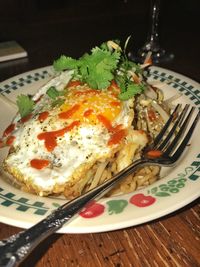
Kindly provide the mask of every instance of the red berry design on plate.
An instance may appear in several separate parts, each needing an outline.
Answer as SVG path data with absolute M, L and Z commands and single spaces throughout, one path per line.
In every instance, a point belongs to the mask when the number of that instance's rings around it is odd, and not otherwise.
M 131 197 L 129 201 L 130 201 L 130 203 L 138 207 L 146 207 L 152 205 L 156 200 L 157 199 L 151 196 L 145 196 L 144 194 L 140 193 L 141 194 L 137 194 Z
M 105 206 L 94 201 L 90 202 L 87 206 L 86 204 L 85 208 L 78 214 L 84 218 L 93 218 L 99 216 L 104 213 L 105 207 Z

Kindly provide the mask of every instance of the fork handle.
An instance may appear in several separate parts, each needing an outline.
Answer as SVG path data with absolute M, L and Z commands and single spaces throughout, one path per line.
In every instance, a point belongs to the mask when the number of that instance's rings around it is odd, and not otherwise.
M 9 267 L 18 266 L 31 252 L 31 251 L 45 239 L 59 229 L 66 223 L 70 221 L 84 206 L 92 200 L 102 197 L 104 195 L 119 182 L 125 177 L 126 177 L 136 170 L 139 166 L 147 164 L 149 161 L 145 159 L 141 159 L 136 161 L 120 172 L 111 179 L 110 179 L 81 196 L 65 204 L 54 210 L 51 214 L 41 221 L 32 227 L 28 229 L 17 234 L 13 235 L 7 239 L 0 241 L 0 267 Z

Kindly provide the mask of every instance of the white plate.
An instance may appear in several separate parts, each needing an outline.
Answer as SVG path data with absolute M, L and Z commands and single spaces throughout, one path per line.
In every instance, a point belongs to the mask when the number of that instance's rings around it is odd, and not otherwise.
M 200 142 L 198 135 L 200 128 L 200 123 L 193 136 L 191 145 L 179 164 L 173 168 L 166 168 L 162 170 L 162 179 L 147 187 L 129 194 L 102 199 L 93 205 L 92 208 L 85 213 L 85 217 L 79 216 L 59 231 L 63 233 L 86 233 L 107 231 L 119 229 L 147 222 L 163 216 L 175 211 L 191 202 L 200 196 L 200 172 L 199 168 L 200 164 Z M 65 202 L 64 199 L 41 197 L 20 191 L 6 181 L 1 172 L 0 177 L 0 221 L 4 223 L 23 228 L 28 228 L 46 216 L 54 209 Z M 163 89 L 167 97 L 174 95 L 178 91 L 182 91 L 182 96 L 177 101 L 181 103 L 189 103 L 199 107 L 200 105 L 200 88 L 199 84 L 190 79 L 171 71 L 156 67 L 152 67 L 150 78 L 152 80 L 161 81 Z M 0 84 L 0 92 L 10 99 L 15 101 L 16 95 L 22 93 L 33 93 L 43 84 L 49 80 L 53 72 L 51 67 L 47 67 L 28 72 L 14 77 Z M 11 120 L 17 109 L 0 100 L 0 132 L 4 130 Z M 6 155 L 6 149 L 0 149 L 0 163 Z

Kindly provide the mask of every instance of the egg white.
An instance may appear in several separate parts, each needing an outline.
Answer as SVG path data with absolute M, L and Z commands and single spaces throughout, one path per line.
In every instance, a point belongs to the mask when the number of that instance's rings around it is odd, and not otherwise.
M 63 186 L 68 182 L 75 178 L 75 175 L 79 169 L 83 168 L 86 170 L 98 161 L 104 161 L 112 156 L 118 144 L 111 146 L 106 145 L 112 134 L 101 124 L 93 124 L 81 123 L 80 126 L 74 128 L 62 136 L 57 138 L 57 145 L 53 151 L 49 152 L 44 145 L 44 140 L 40 140 L 37 138 L 39 133 L 46 131 L 53 131 L 64 128 L 66 125 L 66 121 L 58 119 L 57 116 L 59 112 L 58 108 L 50 109 L 48 118 L 42 123 L 38 120 L 37 114 L 36 114 L 15 131 L 15 138 L 12 151 L 6 159 L 4 164 L 6 169 L 14 175 L 16 179 L 20 180 L 25 184 L 34 186 L 37 192 L 36 193 L 41 195 L 53 193 L 55 187 Z M 123 101 L 120 113 L 116 119 L 115 124 L 122 124 L 124 129 L 130 127 L 133 119 L 133 100 Z M 46 85 L 40 89 L 38 93 L 34 97 L 35 100 L 44 95 L 49 86 L 55 86 L 58 90 L 62 90 L 68 82 L 70 77 L 69 74 L 62 74 L 60 76 L 53 79 Z M 47 167 L 40 170 L 34 168 L 30 166 L 30 160 L 35 158 L 46 159 L 51 163 Z M 46 95 L 36 106 L 36 113 L 51 108 Z

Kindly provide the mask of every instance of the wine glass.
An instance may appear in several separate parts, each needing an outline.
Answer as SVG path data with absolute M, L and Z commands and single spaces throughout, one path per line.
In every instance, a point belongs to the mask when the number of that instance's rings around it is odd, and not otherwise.
M 151 57 L 154 64 L 162 63 L 171 61 L 174 57 L 174 55 L 165 51 L 160 45 L 159 38 L 159 32 L 158 27 L 159 23 L 160 7 L 160 0 L 151 0 L 150 17 L 150 26 L 146 42 L 145 43 L 137 52 L 135 56 L 132 52 L 129 52 L 128 56 L 133 60 L 140 63 L 143 63 L 145 58 L 146 58 L 147 53 L 150 52 L 152 53 Z

